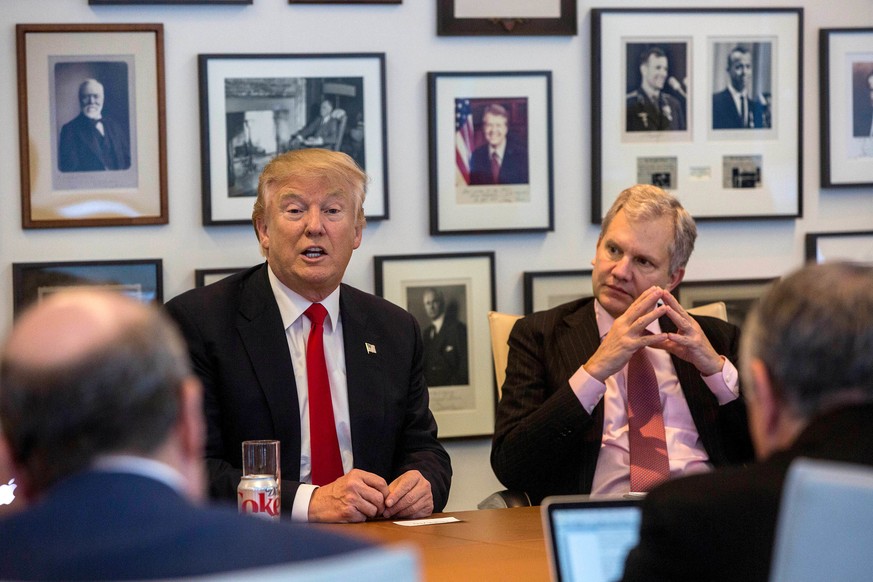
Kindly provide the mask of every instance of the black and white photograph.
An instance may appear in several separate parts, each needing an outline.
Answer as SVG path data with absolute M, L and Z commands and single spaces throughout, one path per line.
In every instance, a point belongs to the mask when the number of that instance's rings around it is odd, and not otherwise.
M 873 62 L 854 62 L 852 66 L 853 89 L 852 98 L 853 137 L 862 138 L 868 138 L 873 137 Z
M 421 330 L 424 365 L 423 375 L 429 390 L 430 408 L 438 422 L 440 438 L 456 438 L 486 435 L 493 433 L 496 396 L 495 374 L 492 362 L 488 312 L 493 311 L 496 302 L 494 252 L 471 252 L 467 253 L 375 256 L 375 293 L 408 311 L 415 317 Z
M 431 234 L 459 234 L 519 231 L 547 231 L 553 229 L 553 203 L 551 121 L 551 74 L 547 71 L 525 72 L 446 72 L 428 73 L 429 109 Z
M 675 190 L 679 188 L 678 179 L 678 158 L 669 156 L 661 157 L 643 157 L 637 158 L 637 178 L 636 183 L 645 184 L 651 184 L 666 190 Z
M 711 126 L 712 130 L 743 130 L 768 129 L 772 127 L 774 104 L 778 102 L 773 91 L 772 51 L 773 43 L 768 41 L 752 42 L 719 42 L 713 42 L 711 49 L 713 66 L 711 109 L 712 113 Z
M 599 224 L 619 193 L 633 183 L 657 183 L 675 194 L 695 220 L 790 219 L 802 216 L 803 118 L 803 10 L 799 8 L 595 8 L 591 8 L 592 68 L 591 127 L 591 223 Z M 669 168 L 657 172 L 650 162 L 659 158 L 676 160 Z
M 407 288 L 407 310 L 415 316 L 421 328 L 424 352 L 425 379 L 429 388 L 445 386 L 463 386 L 469 384 L 469 357 L 467 328 L 466 285 L 433 285 L 429 286 Z
M 628 42 L 625 46 L 626 57 L 625 100 L 625 131 L 629 133 L 644 132 L 683 132 L 689 129 L 688 120 L 689 105 L 688 94 L 689 75 L 687 42 Z
M 163 27 L 159 24 L 40 24 L 17 25 L 20 143 L 22 175 L 22 227 L 27 228 L 146 225 L 168 223 L 165 101 L 163 59 Z
M 199 55 L 203 217 L 204 224 L 249 224 L 260 171 L 274 156 L 290 150 L 304 148 L 322 148 L 347 153 L 362 167 L 370 179 L 364 210 L 368 220 L 388 219 L 385 81 L 384 76 L 385 58 L 383 53 L 353 54 L 279 54 Z

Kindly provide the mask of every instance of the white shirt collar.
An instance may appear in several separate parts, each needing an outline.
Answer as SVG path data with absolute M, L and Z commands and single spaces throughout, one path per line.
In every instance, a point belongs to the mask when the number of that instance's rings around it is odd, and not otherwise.
M 268 265 L 268 275 L 271 287 L 281 315 L 283 326 L 286 330 L 300 318 L 312 302 L 290 289 L 279 280 Z M 330 295 L 320 302 L 327 310 L 328 314 L 325 324 L 325 328 L 332 331 L 339 317 L 339 286 Z
M 610 330 L 615 320 L 595 298 L 594 301 L 594 306 L 599 336 L 602 340 Z M 660 334 L 661 332 L 660 324 L 658 318 L 648 325 L 646 329 L 653 334 Z

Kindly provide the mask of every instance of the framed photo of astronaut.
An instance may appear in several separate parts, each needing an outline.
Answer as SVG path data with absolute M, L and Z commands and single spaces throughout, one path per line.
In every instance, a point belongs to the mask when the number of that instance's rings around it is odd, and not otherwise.
M 163 299 L 162 278 L 162 259 L 141 259 L 134 260 L 77 261 L 59 262 L 13 263 L 13 311 L 16 316 L 25 308 L 46 298 L 53 293 L 74 287 L 98 287 L 102 289 L 119 292 L 145 303 L 161 304 Z
M 820 29 L 819 34 L 819 63 L 821 106 L 821 186 L 826 188 L 833 187 L 873 186 L 873 28 L 844 28 L 840 29 Z
M 685 310 L 720 301 L 725 303 L 728 321 L 739 327 L 743 325 L 746 316 L 752 305 L 777 278 L 766 278 L 762 279 L 689 281 L 683 281 L 673 293 Z
M 562 304 L 578 299 L 592 296 L 592 270 L 559 270 L 551 271 L 523 272 L 523 283 L 524 311 L 525 315 L 538 311 L 547 310 Z
M 162 24 L 17 24 L 17 35 L 20 157 L 21 163 L 22 228 L 143 225 L 168 223 L 163 42 Z
M 430 167 L 430 231 L 432 235 L 449 234 L 485 234 L 501 232 L 537 232 L 553 230 L 552 120 L 551 97 L 551 71 L 530 71 L 526 72 L 428 72 Z
M 437 0 L 437 34 L 441 36 L 496 35 L 530 36 L 537 35 L 577 35 L 577 9 L 576 0 L 516 0 L 510 3 L 505 0 Z
M 654 184 L 676 195 L 697 221 L 802 217 L 802 8 L 647 9 L 631 8 L 627 9 L 592 9 L 592 223 L 598 224 L 619 193 L 634 183 Z
M 805 254 L 807 261 L 818 263 L 829 261 L 850 261 L 873 266 L 873 231 L 847 231 L 845 232 L 829 232 L 807 233 L 805 239 Z
M 493 432 L 496 402 L 496 388 L 491 356 L 490 334 L 487 313 L 494 309 L 496 301 L 494 259 L 494 252 L 475 252 L 471 253 L 388 256 L 375 256 L 375 293 L 404 308 L 415 317 L 421 330 L 424 361 L 423 379 L 428 386 L 431 410 L 437 419 L 440 438 L 471 437 L 489 435 Z
M 357 53 L 349 54 L 200 54 L 199 60 L 203 224 L 208 225 L 249 224 L 257 190 L 258 178 L 265 165 L 275 156 L 292 150 L 322 148 L 347 153 L 367 174 L 370 179 L 363 211 L 369 220 L 388 219 L 388 180 L 384 53 Z

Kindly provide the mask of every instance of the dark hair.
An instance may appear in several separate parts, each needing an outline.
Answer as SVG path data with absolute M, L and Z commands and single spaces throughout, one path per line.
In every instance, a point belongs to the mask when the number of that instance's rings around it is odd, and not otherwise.
M 667 56 L 665 52 L 659 47 L 655 46 L 656 47 L 651 47 L 641 52 L 639 59 L 639 65 L 646 64 L 650 56 L 663 57 Z

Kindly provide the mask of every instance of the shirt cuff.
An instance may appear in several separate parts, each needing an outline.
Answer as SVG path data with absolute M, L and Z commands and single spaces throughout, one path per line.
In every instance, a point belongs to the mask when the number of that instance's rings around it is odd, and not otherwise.
M 728 358 L 722 356 L 724 363 L 722 370 L 709 376 L 702 376 L 702 378 L 716 398 L 719 405 L 723 405 L 736 400 L 739 396 L 738 373 L 736 368 Z
M 291 521 L 296 522 L 308 522 L 308 510 L 311 498 L 314 492 L 319 487 L 309 484 L 299 484 L 292 507 L 291 516 Z
M 568 382 L 575 395 L 590 416 L 595 406 L 599 403 L 606 391 L 606 385 L 588 374 L 589 373 L 581 366 L 571 377 Z

